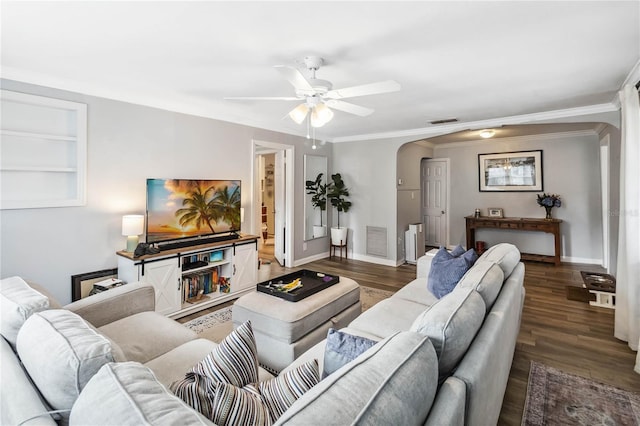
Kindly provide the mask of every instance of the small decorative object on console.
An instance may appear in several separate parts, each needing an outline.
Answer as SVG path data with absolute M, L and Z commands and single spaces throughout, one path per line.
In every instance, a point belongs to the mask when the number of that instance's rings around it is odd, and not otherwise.
M 489 217 L 493 217 L 502 218 L 503 216 L 503 209 L 501 208 L 489 208 L 488 211 L 488 215 Z
M 562 204 L 560 196 L 557 194 L 548 194 L 544 193 L 542 194 L 537 194 L 537 201 L 538 205 L 544 207 L 546 211 L 546 215 L 545 219 L 549 220 L 552 219 L 551 213 L 553 207 L 561 207 Z

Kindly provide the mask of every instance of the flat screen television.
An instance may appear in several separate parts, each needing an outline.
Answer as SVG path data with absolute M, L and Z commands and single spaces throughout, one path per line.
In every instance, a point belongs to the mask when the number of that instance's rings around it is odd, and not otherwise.
M 181 179 L 147 179 L 146 190 L 147 201 L 146 222 L 146 243 L 152 243 L 226 233 L 240 232 L 241 212 L 241 180 L 203 180 Z

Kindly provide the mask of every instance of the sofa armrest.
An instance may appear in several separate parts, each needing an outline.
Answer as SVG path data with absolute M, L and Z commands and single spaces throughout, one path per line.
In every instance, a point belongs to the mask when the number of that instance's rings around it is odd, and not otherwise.
M 89 296 L 64 306 L 64 308 L 76 313 L 97 328 L 123 318 L 142 312 L 155 310 L 155 293 L 154 288 L 151 284 L 137 282 L 124 285 L 104 292 Z
M 445 424 L 451 426 L 463 426 L 465 419 L 466 387 L 465 383 L 457 378 L 449 376 L 439 389 L 424 426 L 436 426 Z
M 418 259 L 417 263 L 416 278 L 427 278 L 431 267 L 431 263 L 434 257 L 433 255 L 427 254 Z

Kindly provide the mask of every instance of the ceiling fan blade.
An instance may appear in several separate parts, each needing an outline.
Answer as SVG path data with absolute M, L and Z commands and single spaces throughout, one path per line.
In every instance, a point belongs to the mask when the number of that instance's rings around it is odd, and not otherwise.
M 334 99 L 340 99 L 384 93 L 399 91 L 401 88 L 400 84 L 392 80 L 388 80 L 379 82 L 333 90 L 327 92 L 324 96 L 325 98 Z
M 288 66 L 282 65 L 278 65 L 274 67 L 293 85 L 296 90 L 310 91 L 311 93 L 315 92 L 312 86 L 298 69 Z
M 291 101 L 300 100 L 300 98 L 296 97 L 226 97 L 223 99 L 228 100 L 276 100 Z
M 367 116 L 373 113 L 375 110 L 368 108 L 346 102 L 338 100 L 333 99 L 325 101 L 326 105 L 334 109 L 349 113 L 363 117 Z

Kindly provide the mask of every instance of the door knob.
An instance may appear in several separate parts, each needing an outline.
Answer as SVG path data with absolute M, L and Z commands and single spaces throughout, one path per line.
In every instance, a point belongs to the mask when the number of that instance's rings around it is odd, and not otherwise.
M 443 210 L 442 209 L 441 214 L 445 214 L 445 211 Z

